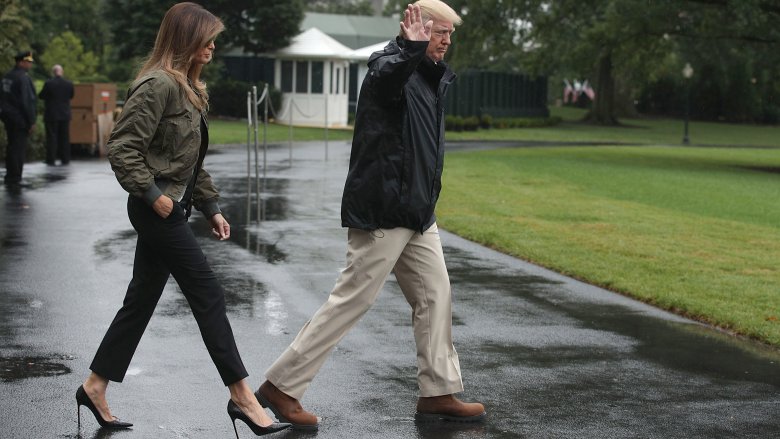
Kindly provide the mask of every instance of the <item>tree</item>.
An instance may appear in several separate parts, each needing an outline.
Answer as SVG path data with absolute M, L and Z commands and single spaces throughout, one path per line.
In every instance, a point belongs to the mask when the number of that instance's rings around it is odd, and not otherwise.
M 300 24 L 303 18 L 303 5 L 302 0 L 206 0 L 202 4 L 208 9 L 218 14 L 224 22 L 226 26 L 222 41 L 232 46 L 241 48 L 246 52 L 256 54 L 267 53 L 286 46 L 290 43 L 291 39 L 300 32 Z
M 101 8 L 104 1 L 84 0 L 23 0 L 29 11 L 34 12 L 29 15 L 32 26 L 30 33 L 32 48 L 41 54 L 52 39 L 66 31 L 70 31 L 77 36 L 87 50 L 101 56 L 107 40 L 108 28 L 101 15 Z
M 4 73 L 12 67 L 14 57 L 19 50 L 27 46 L 27 33 L 30 28 L 31 24 L 27 17 L 27 12 L 19 0 L 0 0 L 0 72 Z
M 365 16 L 374 15 L 374 8 L 370 0 L 305 0 L 305 11 L 337 14 L 354 15 L 363 15 Z
M 255 54 L 269 52 L 289 44 L 291 38 L 299 33 L 299 28 L 303 15 L 302 0 L 203 0 L 200 4 L 223 20 L 226 28 L 217 43 L 217 50 L 230 46 L 238 47 Z M 106 7 L 105 14 L 114 36 L 114 44 L 121 58 L 141 57 L 147 54 L 152 47 L 164 13 L 177 1 L 161 0 L 112 0 L 110 7 Z
M 113 44 L 119 58 L 124 60 L 142 57 L 148 54 L 152 48 L 162 19 L 166 11 L 177 2 L 173 0 L 111 0 L 109 5 L 107 4 L 104 10 L 104 16 L 107 21 L 113 37 Z
M 526 65 L 535 70 L 549 74 L 556 73 L 578 77 L 595 76 L 596 97 L 588 117 L 590 121 L 601 124 L 617 124 L 616 103 L 617 78 L 626 83 L 632 83 L 648 74 L 648 68 L 660 62 L 672 48 L 672 43 L 664 35 L 670 20 L 675 22 L 669 0 L 650 2 L 642 0 L 554 0 L 550 1 L 538 0 L 534 5 L 529 16 L 532 25 L 527 42 L 534 47 L 526 59 Z
M 99 62 L 98 58 L 92 51 L 85 51 L 81 41 L 73 32 L 67 31 L 53 38 L 47 47 L 45 52 L 40 56 L 41 64 L 48 67 L 58 64 L 62 65 L 65 70 L 67 76 L 71 79 L 78 81 L 95 81 L 97 74 L 97 69 Z
M 458 26 L 452 38 L 452 46 L 448 51 L 447 60 L 456 70 L 463 70 L 469 68 L 476 68 L 503 71 L 517 71 L 520 67 L 520 60 L 524 54 L 520 45 L 523 36 L 527 31 L 527 0 L 451 0 L 446 2 L 464 19 L 462 25 Z M 388 15 L 401 14 L 409 2 L 404 0 L 392 0 L 387 3 L 384 13 Z
M 527 32 L 527 6 L 525 0 L 454 0 L 449 3 L 459 14 L 464 21 L 453 35 L 453 42 L 450 57 L 451 64 L 457 69 L 474 68 L 508 72 L 521 70 L 522 48 L 523 35 Z
M 597 97 L 588 119 L 598 123 L 617 124 L 616 103 L 616 78 L 635 87 L 628 87 L 628 93 L 636 93 L 640 85 L 648 82 L 662 70 L 672 66 L 677 79 L 685 59 L 697 58 L 714 67 L 719 63 L 729 65 L 740 59 L 731 69 L 713 68 L 712 72 L 722 83 L 716 88 L 732 90 L 722 94 L 743 98 L 747 79 L 751 80 L 745 69 L 745 56 L 756 62 L 765 59 L 777 60 L 777 45 L 780 41 L 780 7 L 773 0 L 661 0 L 650 2 L 642 0 L 539 0 L 534 2 L 531 15 L 532 29 L 528 41 L 537 47 L 529 56 L 528 65 L 548 73 L 595 72 Z M 757 51 L 750 55 L 745 53 L 744 48 Z

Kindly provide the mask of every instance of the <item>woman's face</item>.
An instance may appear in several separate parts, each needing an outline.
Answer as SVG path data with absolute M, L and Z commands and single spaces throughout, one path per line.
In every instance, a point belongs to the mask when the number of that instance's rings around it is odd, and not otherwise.
M 197 52 L 194 58 L 193 63 L 203 65 L 210 63 L 213 57 L 213 53 L 215 49 L 215 45 L 214 40 L 210 40 L 206 45 Z

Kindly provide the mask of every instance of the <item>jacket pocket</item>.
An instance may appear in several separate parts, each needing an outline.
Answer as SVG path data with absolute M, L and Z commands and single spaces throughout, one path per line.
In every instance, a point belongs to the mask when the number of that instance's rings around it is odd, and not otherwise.
M 190 169 L 195 165 L 198 157 L 200 137 L 199 129 L 195 129 L 192 112 L 185 112 L 184 114 L 168 119 L 166 133 L 164 137 L 164 148 L 177 172 Z

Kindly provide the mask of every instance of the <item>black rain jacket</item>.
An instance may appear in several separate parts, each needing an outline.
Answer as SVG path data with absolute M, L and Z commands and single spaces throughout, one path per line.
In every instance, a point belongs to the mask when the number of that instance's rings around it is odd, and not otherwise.
M 389 43 L 383 50 L 372 54 L 368 62 L 369 70 L 364 80 L 359 96 L 349 168 L 342 199 L 342 226 L 367 230 L 402 227 L 422 232 L 435 222 L 434 210 L 440 193 L 444 153 L 444 122 L 445 94 L 456 76 L 444 62 L 435 63 L 426 56 L 427 41 L 408 41 L 399 37 Z
M 35 89 L 32 80 L 26 71 L 19 67 L 15 67 L 3 77 L 0 90 L 0 101 L 1 109 L 0 113 L 4 122 L 20 129 L 27 130 L 35 124 L 37 112 L 36 108 L 37 102 Z

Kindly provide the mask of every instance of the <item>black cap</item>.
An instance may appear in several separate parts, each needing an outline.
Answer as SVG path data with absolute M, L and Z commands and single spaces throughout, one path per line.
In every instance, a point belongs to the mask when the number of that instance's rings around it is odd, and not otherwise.
M 28 51 L 21 51 L 17 53 L 14 59 L 18 62 L 23 60 L 27 61 L 34 62 L 32 51 L 26 50 Z

